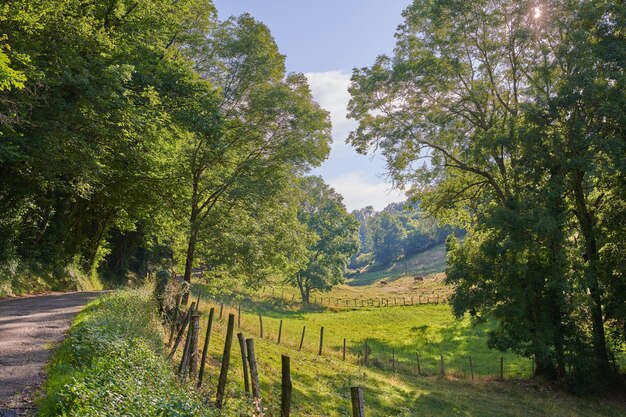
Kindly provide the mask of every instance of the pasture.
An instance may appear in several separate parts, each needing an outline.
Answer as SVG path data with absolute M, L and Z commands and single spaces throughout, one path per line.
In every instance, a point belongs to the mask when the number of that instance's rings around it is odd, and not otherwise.
M 249 306 L 242 309 L 239 331 L 254 339 L 263 401 L 269 415 L 279 415 L 281 354 L 290 355 L 293 386 L 292 411 L 297 416 L 350 416 L 350 387 L 357 385 L 365 387 L 366 412 L 368 416 L 563 416 L 619 416 L 624 412 L 621 405 L 605 400 L 579 399 L 551 390 L 540 383 L 520 378 L 530 376 L 531 360 L 505 353 L 505 381 L 498 381 L 500 352 L 488 351 L 484 343 L 489 326 L 474 327 L 466 320 L 456 321 L 450 314 L 446 305 L 440 305 L 312 311 L 299 311 L 288 305 L 277 309 L 280 304 L 277 299 L 273 310 L 251 310 Z M 206 389 L 211 390 L 216 382 L 224 343 L 225 325 L 229 313 L 233 314 L 237 324 L 238 308 L 225 305 L 219 319 L 220 304 L 206 301 L 199 306 L 205 317 L 211 307 L 215 309 L 215 320 L 209 351 L 210 357 Z M 241 396 L 242 368 L 238 348 L 233 348 L 229 377 L 228 391 L 234 400 Z M 476 374 L 473 382 L 467 372 L 468 356 L 471 352 Z M 366 339 L 371 350 L 368 366 L 363 365 L 363 347 Z M 320 326 L 325 327 L 323 353 L 318 355 Z M 414 354 L 419 351 L 423 374 L 417 375 Z M 441 376 L 438 369 L 440 353 L 444 355 L 445 375 Z M 346 361 L 342 359 L 343 337 L 348 343 Z M 259 311 L 263 321 L 263 340 L 259 336 Z M 303 345 L 299 350 L 302 328 L 307 325 Z M 395 371 L 390 361 L 393 352 L 398 360 Z M 283 321 L 280 344 L 276 343 L 281 319 Z M 201 326 L 207 326 L 204 317 Z M 266 300 L 261 306 L 270 305 Z

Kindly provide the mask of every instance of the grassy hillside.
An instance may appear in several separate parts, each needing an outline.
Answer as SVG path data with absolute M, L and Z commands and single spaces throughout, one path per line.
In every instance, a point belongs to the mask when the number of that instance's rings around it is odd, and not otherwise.
M 280 356 L 285 353 L 291 357 L 292 377 L 294 390 L 292 414 L 299 416 L 350 416 L 349 388 L 357 385 L 365 387 L 366 415 L 371 416 L 558 416 L 621 416 L 626 411 L 623 406 L 606 400 L 576 398 L 550 390 L 540 384 L 509 378 L 513 375 L 522 374 L 530 369 L 530 361 L 506 355 L 507 381 L 495 381 L 487 375 L 472 382 L 462 374 L 465 355 L 471 352 L 481 373 L 492 374 L 498 365 L 499 353 L 489 353 L 484 347 L 484 329 L 474 330 L 465 322 L 454 322 L 444 306 L 416 306 L 381 309 L 362 309 L 351 311 L 312 313 L 293 311 L 263 311 L 264 339 L 258 340 L 258 317 L 252 312 L 243 312 L 242 331 L 249 337 L 254 337 L 264 404 L 269 409 L 267 415 L 276 416 L 280 394 Z M 392 371 L 388 363 L 359 366 L 358 359 L 360 342 L 376 332 L 377 342 L 372 341 L 372 362 L 384 357 L 383 352 L 395 348 L 403 367 L 399 372 Z M 225 309 L 222 320 L 217 321 L 211 341 L 210 354 L 209 385 L 215 384 L 218 376 L 227 312 L 236 314 L 236 310 Z M 234 399 L 239 397 L 242 383 L 241 360 L 235 347 L 229 375 L 229 390 Z M 409 352 L 421 350 L 426 376 L 416 376 Z M 442 351 L 449 368 L 444 378 L 435 375 L 438 353 Z M 323 356 L 317 356 L 319 325 L 325 325 L 325 349 Z M 341 361 L 340 348 L 344 335 L 350 342 L 348 361 Z M 302 351 L 297 347 L 304 323 L 308 326 Z M 276 344 L 279 319 L 284 319 L 281 345 Z M 200 309 L 206 314 L 210 305 L 204 303 Z
M 446 255 L 445 244 L 441 244 L 430 249 L 407 258 L 399 260 L 390 266 L 382 269 L 374 270 L 370 270 L 349 276 L 347 283 L 352 286 L 367 285 L 371 284 L 382 279 L 392 281 L 401 277 L 419 275 L 428 275 L 445 271 Z

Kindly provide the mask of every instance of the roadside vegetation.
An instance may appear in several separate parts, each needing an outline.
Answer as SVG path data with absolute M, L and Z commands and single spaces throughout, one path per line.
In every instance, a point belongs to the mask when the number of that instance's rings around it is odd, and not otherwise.
M 124 290 L 103 296 L 87 305 L 75 319 L 66 338 L 56 350 L 49 364 L 47 380 L 44 387 L 45 396 L 40 402 L 39 415 L 43 417 L 70 416 L 80 417 L 87 416 L 208 416 L 215 415 L 198 394 L 176 379 L 164 355 L 163 334 L 156 303 L 147 288 L 135 290 Z

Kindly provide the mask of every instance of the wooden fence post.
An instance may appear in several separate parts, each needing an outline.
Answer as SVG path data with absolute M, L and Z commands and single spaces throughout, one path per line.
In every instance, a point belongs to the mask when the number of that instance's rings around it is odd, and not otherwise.
M 260 313 L 258 314 L 259 320 L 259 329 L 260 339 L 263 339 L 263 323 L 261 314 Z
M 443 355 L 441 353 L 440 358 L 440 376 L 443 377 L 445 376 L 444 361 Z
M 277 344 L 280 344 L 281 342 L 282 328 L 283 324 L 283 320 L 281 319 L 279 324 L 279 328 Z
M 347 339 L 343 338 L 343 361 L 347 360 L 346 359 L 346 340 Z
M 261 410 L 261 403 L 260 388 L 258 376 L 258 371 L 255 357 L 254 346 L 254 340 L 250 338 L 246 339 L 248 362 L 250 370 L 250 374 L 254 404 L 255 410 L 258 414 Z
M 320 329 L 320 338 L 319 349 L 318 356 L 321 356 L 322 354 L 323 342 L 324 328 L 323 325 Z
M 504 380 L 503 367 L 504 360 L 502 355 L 500 358 L 500 381 L 502 381 Z
M 234 314 L 229 314 L 224 350 L 216 395 L 216 407 L 221 410 L 223 403 L 226 385 L 228 369 L 229 367 L 232 342 L 234 329 Z
M 416 352 L 416 358 L 417 364 L 418 376 L 421 376 L 421 370 L 420 363 L 419 354 L 420 353 Z
M 471 356 L 469 356 L 470 370 L 471 380 L 474 381 L 474 379 L 473 364 Z
M 289 417 L 290 413 L 290 408 L 292 392 L 292 385 L 290 373 L 290 358 L 286 355 L 282 355 L 281 358 L 282 365 L 281 390 L 281 417 Z
M 193 336 L 194 327 L 193 326 L 193 319 L 195 315 L 195 311 L 193 311 L 189 321 L 188 331 L 183 350 L 183 355 L 178 369 L 178 373 L 180 377 L 184 378 L 187 374 L 189 369 L 190 361 L 191 347 L 191 343 Z
M 205 371 L 206 359 L 208 352 L 213 319 L 214 315 L 214 309 L 215 308 L 211 307 L 208 320 L 207 329 L 205 337 L 202 355 L 201 359 L 200 368 L 197 386 L 199 388 L 202 384 L 204 372 Z
M 191 326 L 193 330 L 192 334 L 190 350 L 190 360 L 189 373 L 192 378 L 196 377 L 198 373 L 198 364 L 199 360 L 198 355 L 198 343 L 200 327 L 200 314 L 196 311 L 191 318 Z
M 182 325 L 181 326 L 177 335 L 176 340 L 172 349 L 169 355 L 168 354 L 168 359 L 171 359 L 176 351 L 184 334 L 186 328 L 189 322 L 191 315 L 192 311 L 194 310 L 195 304 L 193 301 L 186 315 Z
M 303 329 L 300 343 L 299 348 L 300 351 L 302 348 L 305 334 L 306 326 L 303 326 Z
M 364 409 L 363 390 L 361 387 L 351 387 L 351 391 L 352 411 L 353 417 L 365 417 Z
M 243 372 L 244 384 L 244 388 L 247 395 L 250 395 L 251 392 L 250 387 L 249 376 L 248 372 L 247 353 L 246 342 L 243 333 L 237 333 L 238 342 L 239 342 L 242 359 Z

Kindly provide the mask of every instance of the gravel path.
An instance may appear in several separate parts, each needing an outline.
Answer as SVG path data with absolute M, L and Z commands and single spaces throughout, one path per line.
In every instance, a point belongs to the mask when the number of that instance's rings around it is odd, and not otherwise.
M 32 399 L 44 378 L 44 368 L 51 349 L 55 343 L 61 341 L 73 318 L 82 308 L 87 303 L 102 293 L 99 292 L 73 292 L 0 300 L 0 417 L 34 415 Z

